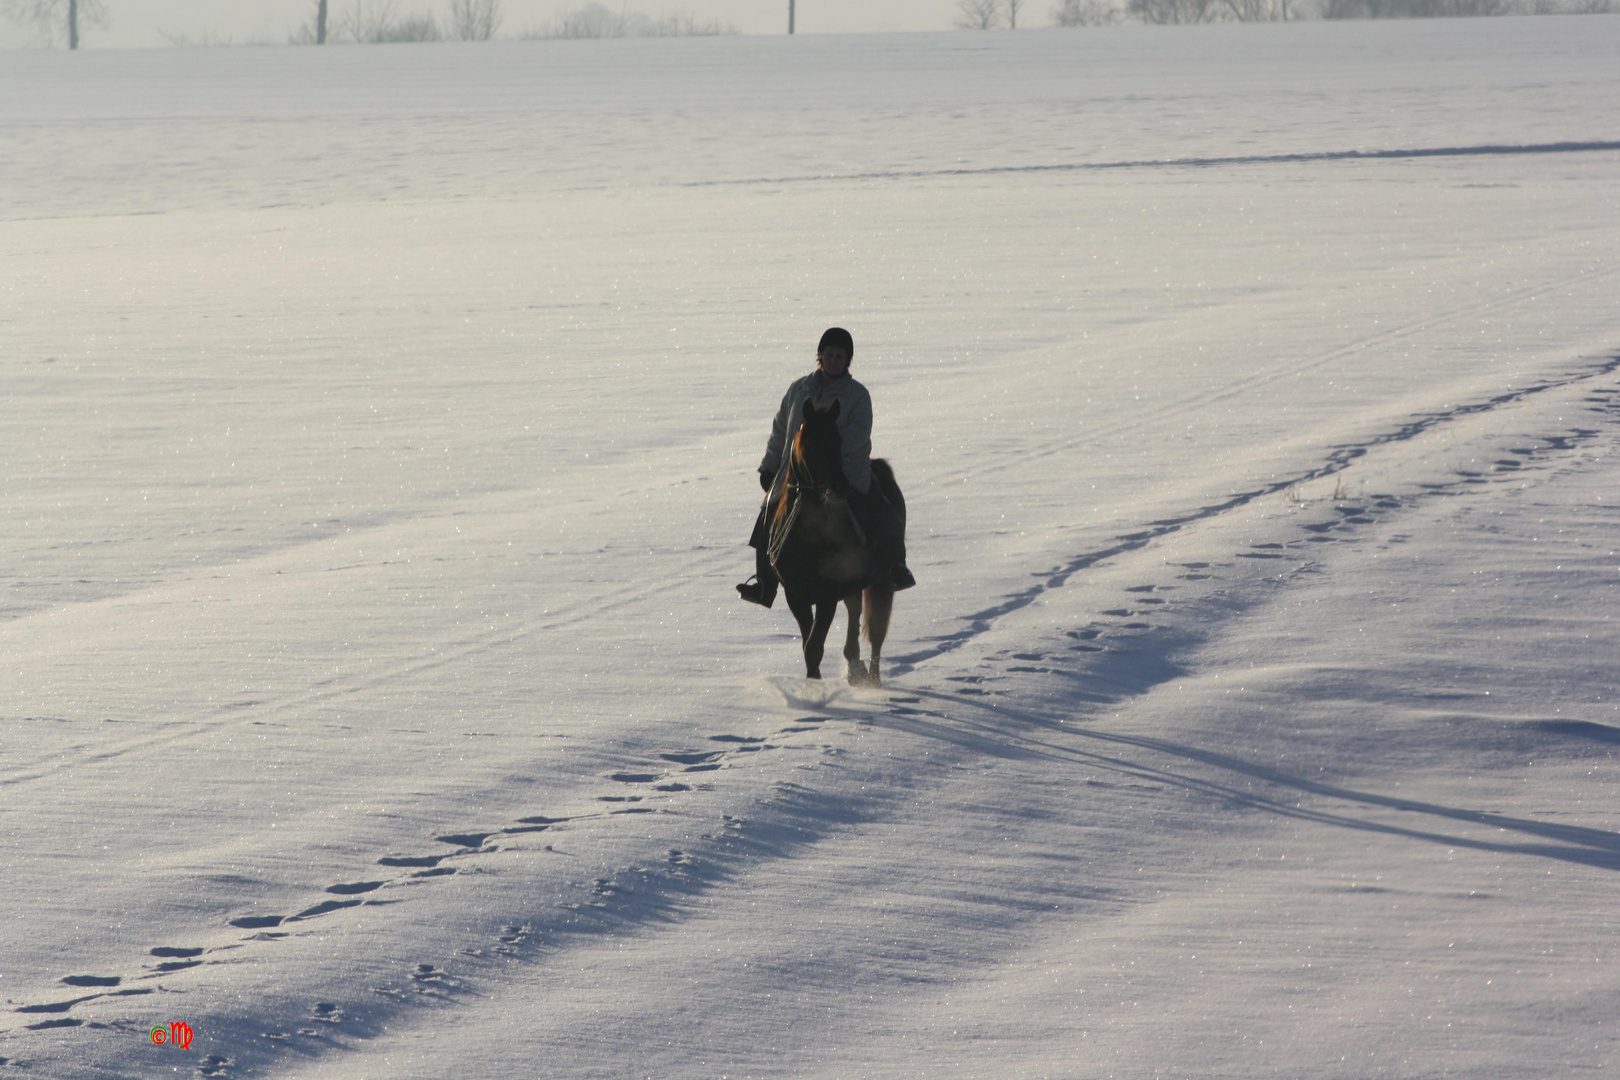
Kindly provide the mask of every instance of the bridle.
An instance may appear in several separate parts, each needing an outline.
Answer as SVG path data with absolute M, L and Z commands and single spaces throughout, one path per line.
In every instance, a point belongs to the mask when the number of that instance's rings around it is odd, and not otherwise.
M 803 445 L 806 420 L 795 435 L 780 498 L 788 505 L 770 516 L 767 554 L 773 569 L 807 499 L 813 499 L 824 508 L 836 500 L 842 502 L 851 525 L 863 546 L 866 536 L 847 501 L 847 494 L 838 484 L 817 479 Z

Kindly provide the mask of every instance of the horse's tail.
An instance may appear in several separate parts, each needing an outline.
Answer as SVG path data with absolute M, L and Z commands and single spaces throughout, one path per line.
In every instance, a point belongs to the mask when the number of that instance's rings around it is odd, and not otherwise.
M 904 497 L 889 464 L 885 459 L 875 458 L 869 462 L 874 479 L 885 498 L 893 505 L 903 510 L 905 506 Z

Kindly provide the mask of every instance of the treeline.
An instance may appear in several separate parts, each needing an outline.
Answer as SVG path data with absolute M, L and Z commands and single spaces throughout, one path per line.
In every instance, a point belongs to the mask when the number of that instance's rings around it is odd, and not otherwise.
M 1051 24 L 1060 27 L 1106 26 L 1129 22 L 1165 25 L 1216 22 L 1274 22 L 1313 19 L 1443 18 L 1515 15 L 1604 14 L 1620 12 L 1620 0 L 1061 0 L 1048 11 Z M 1028 0 L 959 0 L 957 26 L 964 29 L 1016 28 Z
M 482 41 L 499 36 L 505 18 L 500 0 L 450 0 L 448 10 L 438 19 L 429 11 L 405 8 L 400 0 L 350 0 L 346 3 L 332 3 L 330 13 L 327 0 L 317 0 L 313 17 L 290 38 L 293 44 L 418 42 L 447 40 Z M 653 17 L 623 7 L 616 11 L 601 3 L 592 2 L 553 18 L 549 23 L 520 29 L 512 36 L 528 39 L 561 38 L 607 38 L 673 36 L 709 36 L 739 33 L 732 25 L 679 13 Z
M 1326 19 L 1428 18 L 1481 17 L 1523 14 L 1605 14 L 1620 11 L 1620 0 L 1063 0 L 1050 11 L 1053 25 L 1061 27 L 1107 26 L 1129 21 L 1163 25 L 1222 21 L 1271 22 L 1317 18 Z
M 311 0 L 310 17 L 286 38 L 290 44 L 434 42 L 439 41 L 486 41 L 501 36 L 504 18 L 502 0 L 450 0 L 438 11 L 418 6 L 407 7 L 403 0 Z M 624 7 L 614 10 L 599 2 L 591 2 L 553 18 L 549 23 L 521 29 L 511 36 L 522 38 L 600 38 L 737 35 L 737 27 L 717 19 L 703 19 L 682 13 L 649 16 Z M 41 45 L 64 43 L 77 50 L 83 30 L 107 23 L 108 0 L 0 0 L 0 15 L 34 32 Z M 187 33 L 163 32 L 162 36 L 175 46 L 228 46 L 240 43 L 231 38 L 206 31 L 196 38 Z M 268 45 L 275 42 L 255 38 L 239 44 Z

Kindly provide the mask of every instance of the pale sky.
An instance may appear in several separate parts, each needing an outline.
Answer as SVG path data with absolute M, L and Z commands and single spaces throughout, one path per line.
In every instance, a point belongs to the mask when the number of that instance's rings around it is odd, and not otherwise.
M 167 45 L 165 35 L 183 35 L 195 41 L 209 37 L 242 43 L 257 40 L 283 44 L 294 27 L 313 13 L 315 0 L 105 0 L 109 16 L 106 26 L 85 28 L 84 48 L 119 48 Z M 801 33 L 834 33 L 941 30 L 951 29 L 956 15 L 956 0 L 797 0 L 797 30 Z M 614 0 L 607 5 L 650 14 L 684 13 L 727 21 L 746 34 L 785 33 L 788 0 Z M 504 0 L 503 36 L 517 36 L 525 27 L 547 23 L 559 13 L 584 5 L 587 0 Z M 449 0 L 393 0 L 400 14 L 425 12 L 441 15 Z M 14 47 L 31 44 L 30 36 L 9 23 L 0 22 L 0 45 Z M 1027 6 L 1019 22 L 1044 26 L 1048 4 L 1039 0 Z M 357 0 L 331 0 L 333 11 L 340 11 Z

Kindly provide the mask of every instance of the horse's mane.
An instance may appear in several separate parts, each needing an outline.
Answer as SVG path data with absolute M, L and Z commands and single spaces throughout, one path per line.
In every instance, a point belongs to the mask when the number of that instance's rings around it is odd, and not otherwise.
M 781 485 L 773 514 L 773 521 L 782 522 L 790 510 L 792 499 L 792 483 L 795 476 L 808 468 L 805 458 L 803 443 L 805 425 L 801 423 L 793 437 L 790 450 L 788 464 L 789 475 Z

